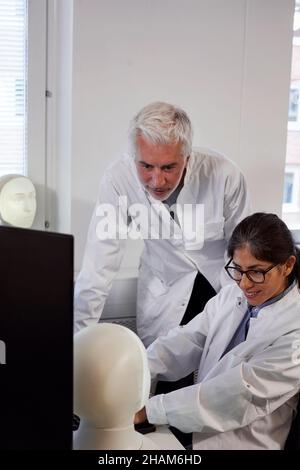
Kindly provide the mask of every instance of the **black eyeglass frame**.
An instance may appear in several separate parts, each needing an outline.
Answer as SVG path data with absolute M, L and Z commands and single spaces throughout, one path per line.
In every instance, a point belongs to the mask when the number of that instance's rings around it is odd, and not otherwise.
M 244 271 L 234 266 L 230 266 L 231 261 L 232 263 L 233 258 L 231 258 L 224 268 L 226 271 L 229 277 L 238 283 L 241 282 L 243 275 L 245 274 L 250 281 L 256 284 L 261 284 L 265 282 L 265 275 L 270 271 L 277 266 L 279 265 L 277 264 L 272 266 L 266 270 L 262 271 L 263 270 L 252 269 L 246 270 Z M 261 281 L 254 281 L 249 274 L 249 272 L 254 272 L 259 273 L 263 275 L 263 280 Z M 230 268 L 234 269 L 240 273 L 241 275 L 241 279 L 237 280 L 238 279 L 234 279 L 230 273 Z

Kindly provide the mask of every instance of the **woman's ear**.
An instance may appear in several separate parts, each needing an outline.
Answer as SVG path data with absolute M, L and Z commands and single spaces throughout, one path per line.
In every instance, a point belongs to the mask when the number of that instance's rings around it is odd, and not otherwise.
M 293 255 L 291 255 L 287 260 L 284 265 L 284 274 L 286 277 L 290 275 L 294 267 L 296 261 L 296 257 Z

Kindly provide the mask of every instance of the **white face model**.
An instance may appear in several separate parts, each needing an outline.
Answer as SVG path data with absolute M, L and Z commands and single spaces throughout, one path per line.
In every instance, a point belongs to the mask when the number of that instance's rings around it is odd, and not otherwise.
M 3 221 L 13 226 L 24 228 L 30 228 L 33 223 L 36 211 L 36 192 L 32 182 L 27 177 L 14 177 L 4 185 L 0 194 L 0 216 Z
M 133 420 L 135 413 L 142 409 L 148 399 L 150 390 L 150 374 L 145 347 L 135 333 L 121 325 L 107 323 L 103 323 L 84 328 L 74 336 L 74 410 L 77 415 L 88 422 L 90 426 L 100 429 L 124 429 L 124 439 L 126 440 L 126 427 L 133 424 Z

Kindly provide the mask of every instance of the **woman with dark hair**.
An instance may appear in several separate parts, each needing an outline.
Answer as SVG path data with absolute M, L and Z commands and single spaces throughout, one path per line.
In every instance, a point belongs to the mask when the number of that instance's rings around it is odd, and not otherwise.
M 193 432 L 193 449 L 283 449 L 297 404 L 300 385 L 300 254 L 286 225 L 274 214 L 256 213 L 244 219 L 235 229 L 229 242 L 228 253 L 230 259 L 225 268 L 228 274 L 235 282 L 225 287 L 208 302 L 203 312 L 186 325 L 171 330 L 167 336 L 158 338 L 147 350 L 152 380 L 176 380 L 198 368 L 197 384 L 166 394 L 152 397 L 144 409 L 136 415 L 136 422 L 140 422 L 147 418 L 153 424 L 168 424 L 186 433 Z

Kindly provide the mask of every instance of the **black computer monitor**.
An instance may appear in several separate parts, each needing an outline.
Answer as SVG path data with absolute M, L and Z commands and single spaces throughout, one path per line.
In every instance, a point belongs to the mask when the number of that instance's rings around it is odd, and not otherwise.
M 0 226 L 0 390 L 0 449 L 72 449 L 72 404 L 73 360 L 73 237 L 68 235 L 9 227 Z

